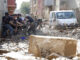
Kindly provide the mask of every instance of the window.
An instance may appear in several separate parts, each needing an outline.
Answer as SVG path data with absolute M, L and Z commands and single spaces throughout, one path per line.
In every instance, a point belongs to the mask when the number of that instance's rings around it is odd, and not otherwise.
M 72 12 L 60 12 L 56 13 L 57 18 L 60 19 L 68 19 L 75 18 L 75 14 Z

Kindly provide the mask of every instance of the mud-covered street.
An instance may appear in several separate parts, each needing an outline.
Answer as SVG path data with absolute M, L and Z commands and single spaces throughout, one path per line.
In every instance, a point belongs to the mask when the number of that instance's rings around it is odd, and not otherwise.
M 80 0 L 0 0 L 0 60 L 80 60 Z
M 25 40 L 21 40 L 19 37 L 17 41 L 17 39 L 15 40 L 16 39 L 12 40 L 7 39 L 4 41 L 0 41 L 3 43 L 0 44 L 0 48 L 2 49 L 0 49 L 2 52 L 0 54 L 0 60 L 40 60 L 39 58 L 35 59 L 37 58 L 31 54 L 28 53 L 28 49 L 29 45 L 28 37 L 27 35 Z M 48 24 L 47 26 L 46 24 L 45 26 L 37 30 L 36 35 L 50 36 L 61 37 L 68 37 L 73 38 L 78 40 L 77 46 L 78 44 L 77 49 L 77 54 L 79 54 L 80 52 L 80 40 L 79 42 L 80 36 L 80 28 L 79 27 L 75 29 L 65 29 L 67 30 L 59 29 L 61 30 L 53 28 L 49 28 Z M 62 60 L 66 59 L 63 57 L 59 57 L 58 60 L 62 59 L 60 60 Z M 77 55 L 76 57 L 75 55 L 74 60 L 78 59 Z M 15 37 L 17 36 L 13 37 L 13 38 L 17 38 Z M 44 59 L 40 59 L 42 60 L 44 60 Z

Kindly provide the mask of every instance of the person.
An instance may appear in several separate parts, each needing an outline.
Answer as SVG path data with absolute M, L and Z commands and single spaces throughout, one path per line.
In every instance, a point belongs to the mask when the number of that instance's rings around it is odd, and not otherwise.
M 42 19 L 39 19 L 37 20 L 38 24 L 38 28 L 39 30 L 42 26 Z
M 22 21 L 23 24 L 25 20 L 25 18 L 23 17 L 21 17 Z
M 17 27 L 17 23 L 18 24 L 22 26 L 19 22 L 16 21 L 15 16 L 10 16 L 6 11 L 5 16 L 2 17 L 2 21 L 3 29 L 2 36 L 5 37 L 6 37 L 8 29 L 10 32 L 9 33 L 9 37 L 12 37 L 13 33 L 14 35 L 14 31 Z
M 17 18 L 18 22 L 23 23 L 21 16 L 21 14 L 18 14 Z
M 6 15 L 2 17 L 2 24 L 3 28 L 2 26 L 3 30 L 2 35 L 4 37 L 6 37 L 7 33 L 7 30 L 11 31 L 10 32 L 10 36 L 14 35 L 13 34 L 13 29 L 11 25 L 12 23 L 11 24 L 12 18 L 8 13 L 7 11 L 5 14 Z
M 11 25 L 14 29 L 15 34 L 16 33 L 18 29 L 16 28 L 23 26 L 23 24 L 17 21 L 17 18 L 15 14 L 11 16 L 13 17 L 13 19 L 12 23 L 15 25 Z
M 34 22 L 33 18 L 27 14 L 26 15 L 27 20 L 28 18 L 28 22 L 32 23 L 33 22 Z
M 35 29 L 35 26 L 34 19 L 30 16 L 27 14 L 26 16 L 28 24 L 29 24 L 30 28 L 28 30 L 29 36 L 30 34 L 30 32 L 33 31 L 34 33 Z

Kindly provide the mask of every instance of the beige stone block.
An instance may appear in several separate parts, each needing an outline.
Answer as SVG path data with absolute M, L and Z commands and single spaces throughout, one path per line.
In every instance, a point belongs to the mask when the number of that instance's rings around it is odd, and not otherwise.
M 33 35 L 29 37 L 29 53 L 33 54 L 37 57 L 46 57 L 53 53 L 59 54 L 59 55 L 67 57 L 72 57 L 76 56 L 77 42 L 77 40 L 72 38 L 61 37 L 57 37 L 45 36 L 39 36 Z

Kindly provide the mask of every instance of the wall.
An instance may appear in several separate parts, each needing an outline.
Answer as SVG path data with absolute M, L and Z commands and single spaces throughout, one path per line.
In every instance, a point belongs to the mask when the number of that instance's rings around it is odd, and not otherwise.
M 2 17 L 4 14 L 4 13 L 8 11 L 7 8 L 7 0 L 0 0 L 0 34 L 1 32 L 1 27 L 2 21 Z
M 68 2 L 67 1 L 69 9 L 76 9 L 77 7 L 77 1 L 75 0 L 67 0 Z
M 7 0 L 8 4 L 8 12 L 11 16 L 13 14 L 16 7 L 16 3 L 14 2 L 17 0 Z
M 68 4 L 68 0 L 60 0 L 60 10 L 68 10 L 69 8 Z
M 36 17 L 37 9 L 37 0 L 30 0 L 30 3 L 31 7 L 30 5 L 32 17 L 34 18 L 35 15 Z
M 42 18 L 48 20 L 49 18 L 49 14 L 51 10 L 52 12 L 53 8 L 52 6 L 54 6 L 54 0 L 42 0 L 42 1 L 41 5 L 42 3 L 41 7 L 41 11 L 42 15 L 41 13 Z
M 76 13 L 76 16 L 79 23 L 80 25 L 80 0 L 66 0 L 68 1 L 68 5 L 69 9 L 73 9 Z

